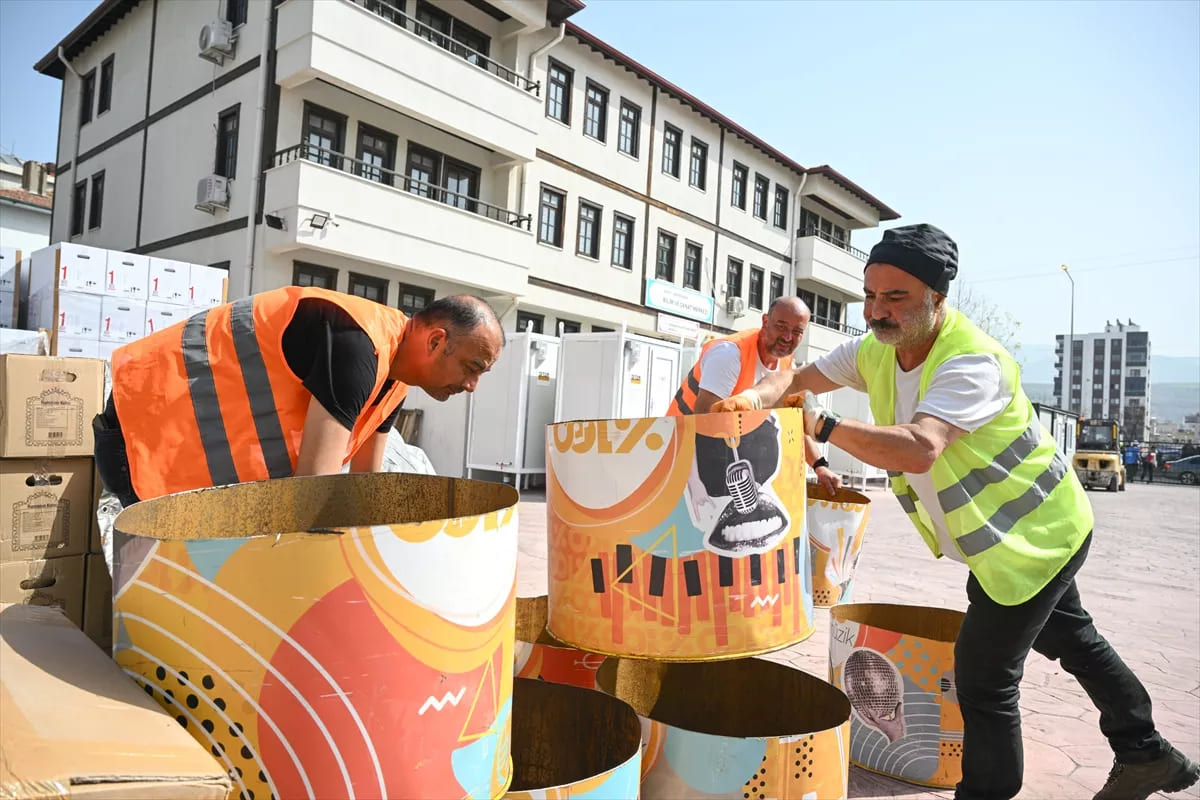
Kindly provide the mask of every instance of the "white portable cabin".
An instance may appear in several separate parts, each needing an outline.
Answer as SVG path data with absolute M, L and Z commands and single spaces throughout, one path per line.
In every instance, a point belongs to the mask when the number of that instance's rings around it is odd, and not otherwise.
M 681 347 L 677 344 L 622 331 L 568 334 L 562 337 L 561 362 L 554 420 L 610 419 L 665 416 L 681 382 Z

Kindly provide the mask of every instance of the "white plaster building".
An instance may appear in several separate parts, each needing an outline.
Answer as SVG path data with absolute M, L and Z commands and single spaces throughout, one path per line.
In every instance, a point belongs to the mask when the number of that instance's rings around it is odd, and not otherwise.
M 24 160 L 9 154 L 0 154 L 0 246 L 27 253 L 47 246 L 50 242 L 51 214 L 54 185 L 54 165 Z
M 1145 440 L 1150 432 L 1147 427 L 1151 396 L 1150 366 L 1151 360 L 1149 334 L 1133 322 L 1123 323 L 1119 321 L 1106 323 L 1104 332 L 1075 334 L 1072 340 L 1072 357 L 1070 395 L 1066 392 L 1062 378 L 1064 342 L 1070 335 L 1056 335 L 1056 375 L 1054 381 L 1056 405 L 1080 413 L 1083 417 L 1112 419 L 1119 422 L 1123 441 Z

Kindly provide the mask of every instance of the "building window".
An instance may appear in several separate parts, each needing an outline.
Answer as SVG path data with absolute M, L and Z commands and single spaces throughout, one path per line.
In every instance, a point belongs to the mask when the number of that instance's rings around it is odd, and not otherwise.
M 831 300 L 829 302 L 829 321 L 833 323 L 832 327 L 838 327 L 842 322 L 842 306 L 840 302 Z
M 680 160 L 680 152 L 682 137 L 682 131 L 668 124 L 664 124 L 664 132 L 662 156 L 662 171 L 676 178 L 679 178 Z
M 635 158 L 639 158 L 640 146 L 640 121 L 641 109 L 637 106 L 622 98 L 620 106 L 620 114 L 618 138 L 618 150 Z
M 770 298 L 769 302 L 773 303 L 777 299 L 783 295 L 784 280 L 783 276 L 773 273 L 770 277 Z
M 89 219 L 88 226 L 89 230 L 100 228 L 102 223 L 103 204 L 104 192 L 105 172 L 101 171 L 91 176 L 91 200 L 89 212 Z
M 777 185 L 775 192 L 774 215 L 774 223 L 775 227 L 786 230 L 787 224 L 789 193 L 787 188 L 782 186 Z
M 565 201 L 565 194 L 543 186 L 541 190 L 541 197 L 539 215 L 538 241 L 561 248 L 563 240 L 563 213 Z
M 765 274 L 763 269 L 752 265 L 750 270 L 749 289 L 749 303 L 750 307 L 760 311 L 763 307 L 764 278 Z
M 345 116 L 306 102 L 305 107 L 304 141 L 307 146 L 306 158 L 315 162 L 340 169 L 342 162 L 340 156 L 343 150 L 346 121 Z
M 432 289 L 406 284 L 398 284 L 398 307 L 406 316 L 410 318 L 430 305 L 434 301 L 435 293 Z
M 87 193 L 87 181 L 82 181 L 75 184 L 73 193 L 71 215 L 71 237 L 83 234 L 85 216 Z
M 689 176 L 689 184 L 702 190 L 706 189 L 706 180 L 708 148 L 706 144 L 693 137 L 691 141 L 691 152 Z
M 311 287 L 336 290 L 338 270 L 328 267 L 304 262 L 294 261 L 293 286 Z
M 581 332 L 582 328 L 581 323 L 576 321 L 566 320 L 560 318 L 558 321 L 558 328 L 561 334 L 577 333 Z
M 570 69 L 555 61 L 550 59 L 548 69 L 548 79 L 546 115 L 570 126 L 570 98 L 572 86 L 573 73 Z
M 439 183 L 440 177 L 441 155 L 436 152 L 415 143 L 409 143 L 406 165 L 406 188 L 409 192 L 422 196 L 436 198 L 436 188 Z
M 480 181 L 480 170 L 474 166 L 443 156 L 443 180 L 442 185 L 446 192 L 444 202 L 452 206 L 472 212 L 476 212 Z
M 747 167 L 735 161 L 732 168 L 731 205 L 744 211 L 746 207 L 746 195 L 749 171 Z
M 660 230 L 658 233 L 655 277 L 669 282 L 674 282 L 674 274 L 676 237 L 672 234 Z
M 384 279 L 351 272 L 348 276 L 348 293 L 360 297 L 386 305 L 388 281 Z
M 741 297 L 742 291 L 743 262 L 733 258 L 729 258 L 727 268 L 727 277 L 726 288 L 727 296 L 732 297 Z
M 359 176 L 373 181 L 392 185 L 395 166 L 395 158 L 397 139 L 391 134 L 360 122 L 358 126 L 358 137 L 356 155 L 357 160 L 356 171 Z
M 544 315 L 536 314 L 524 311 L 518 311 L 517 318 L 517 332 L 524 332 L 530 331 L 539 334 L 543 333 Z
M 769 189 L 769 180 L 762 175 L 756 174 L 755 178 L 753 204 L 753 215 L 758 218 L 766 220 L 767 216 L 767 197 Z
M 100 80 L 97 115 L 102 114 L 111 109 L 115 59 L 115 55 L 111 55 L 102 62 L 100 70 Z
M 613 222 L 612 265 L 628 270 L 632 268 L 632 249 L 634 226 L 634 219 L 614 212 Z
M 92 120 L 95 95 L 96 69 L 94 69 L 83 75 L 81 80 L 80 95 L 80 126 L 86 124 Z
M 406 163 L 405 189 L 412 193 L 470 211 L 476 211 L 480 185 L 480 169 L 410 141 Z M 388 141 L 382 137 L 391 136 L 381 131 L 372 130 L 372 143 L 385 164 Z M 387 183 L 387 169 L 381 171 Z
M 217 134 L 215 164 L 215 173 L 228 179 L 232 179 L 236 177 L 240 105 L 236 105 L 224 111 L 219 115 L 217 123 Z
M 688 288 L 699 291 L 701 284 L 702 254 L 702 246 L 689 240 L 685 245 L 685 255 L 683 281 L 683 285 Z
M 590 136 L 601 142 L 606 142 L 607 120 L 607 113 L 609 97 L 608 90 L 588 79 L 586 83 L 584 134 Z
M 235 28 L 246 23 L 247 19 L 248 4 L 248 0 L 226 0 L 226 9 L 225 18 Z
M 420 0 L 417 5 L 416 19 L 419 24 L 416 29 L 418 35 L 478 66 L 486 66 L 486 62 L 479 56 L 488 56 L 491 38 L 440 9 Z M 374 0 L 366 4 L 368 8 L 372 6 L 400 6 L 402 11 L 404 3 Z
M 613 332 L 612 328 L 605 327 L 601 326 L 593 325 L 591 327 L 591 333 L 604 333 Z
M 577 233 L 577 254 L 598 260 L 599 250 L 601 209 L 591 204 L 581 201 L 579 205 Z

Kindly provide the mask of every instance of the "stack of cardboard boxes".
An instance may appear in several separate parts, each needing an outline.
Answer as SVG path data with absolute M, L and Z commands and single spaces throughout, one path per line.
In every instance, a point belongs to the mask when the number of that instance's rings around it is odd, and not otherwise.
M 23 261 L 18 272 L 18 281 L 28 280 L 28 328 L 49 331 L 53 355 L 109 359 L 116 348 L 178 322 L 200 311 L 223 303 L 227 294 L 227 271 L 217 268 L 61 242 L 33 253 Z
M 97 359 L 69 359 L 32 355 L 0 354 L 0 602 L 58 606 L 99 645 L 107 649 L 111 642 L 111 583 L 97 531 L 96 512 L 100 490 L 93 459 L 92 418 L 102 410 L 105 362 Z
M 20 272 L 19 268 L 22 258 L 22 251 L 11 248 L 0 247 L 0 329 L 11 329 L 17 327 L 20 291 L 19 278 Z

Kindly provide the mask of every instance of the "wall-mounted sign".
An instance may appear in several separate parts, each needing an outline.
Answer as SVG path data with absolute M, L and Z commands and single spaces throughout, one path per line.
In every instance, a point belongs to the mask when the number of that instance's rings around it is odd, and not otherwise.
M 691 290 L 681 288 L 670 283 L 657 279 L 647 279 L 645 305 L 655 309 L 702 322 L 713 322 L 714 302 L 711 297 Z
M 656 329 L 659 333 L 688 338 L 696 338 L 701 330 L 698 322 L 662 313 L 658 313 Z

